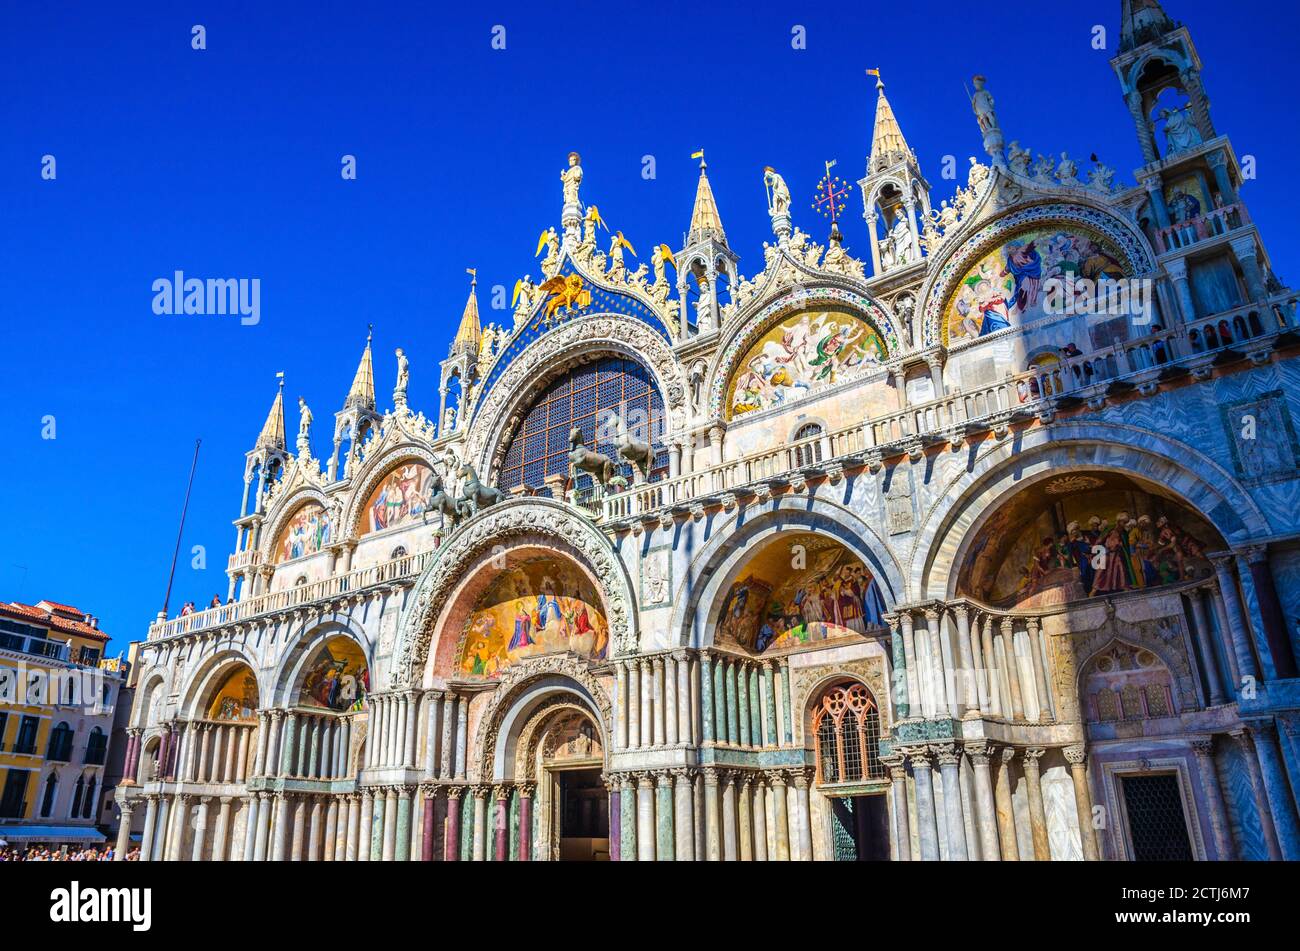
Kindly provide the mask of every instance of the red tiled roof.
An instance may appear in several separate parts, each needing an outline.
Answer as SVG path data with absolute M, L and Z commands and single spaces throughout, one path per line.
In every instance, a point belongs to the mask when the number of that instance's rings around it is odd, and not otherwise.
M 0 614 L 8 614 L 26 620 L 40 621 L 51 629 L 63 633 L 107 642 L 111 637 L 107 633 L 84 622 L 84 614 L 79 613 L 76 620 L 52 612 L 40 606 L 25 605 L 16 601 L 0 605 Z M 54 605 L 54 602 L 42 601 L 40 605 Z M 75 607 L 68 610 L 76 611 Z
M 74 615 L 77 618 L 84 618 L 86 613 L 78 608 L 68 605 L 43 599 L 35 606 L 41 609 L 54 613 Z

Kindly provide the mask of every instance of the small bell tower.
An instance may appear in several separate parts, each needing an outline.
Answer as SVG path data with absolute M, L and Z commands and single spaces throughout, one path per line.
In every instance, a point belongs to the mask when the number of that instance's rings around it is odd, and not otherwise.
M 871 152 L 867 161 L 866 174 L 859 182 L 864 204 L 864 215 L 870 235 L 873 272 L 876 276 L 921 261 L 921 247 L 918 217 L 927 218 L 930 212 L 929 184 L 921 173 L 916 155 L 907 144 L 885 92 L 885 86 L 877 68 L 866 72 L 876 78 L 877 100 Z
M 440 401 L 438 433 L 440 437 L 449 435 L 460 423 L 460 412 L 468 405 L 470 396 L 477 380 L 479 354 L 482 344 L 482 333 L 476 296 L 476 269 L 466 269 L 471 277 L 471 285 L 460 323 L 447 358 L 442 361 L 439 389 Z
M 706 334 L 719 329 L 721 304 L 719 293 L 724 279 L 729 298 L 738 281 L 736 265 L 739 259 L 729 247 L 707 173 L 707 167 L 702 150 L 693 156 L 700 159 L 700 172 L 689 231 L 685 237 L 683 250 L 677 254 L 677 284 L 681 305 L 682 338 L 690 334 Z M 693 284 L 697 294 L 694 323 L 691 316 L 687 295 Z
M 336 422 L 333 441 L 333 449 L 328 468 L 328 479 L 333 482 L 339 476 L 338 466 L 341 449 L 343 452 L 343 464 L 341 478 L 345 480 L 351 476 L 360 447 L 365 438 L 380 421 L 381 417 L 376 408 L 372 350 L 373 327 L 371 327 L 361 359 L 343 407 L 336 415 Z

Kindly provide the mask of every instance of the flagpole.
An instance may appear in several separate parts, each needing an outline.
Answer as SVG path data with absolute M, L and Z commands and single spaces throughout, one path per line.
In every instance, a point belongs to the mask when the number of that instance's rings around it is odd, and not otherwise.
M 202 439 L 196 439 L 195 449 L 185 495 L 176 544 L 171 565 L 161 618 L 165 620 L 167 616 L 174 575 L 183 535 L 183 531 L 186 518 L 199 451 Z

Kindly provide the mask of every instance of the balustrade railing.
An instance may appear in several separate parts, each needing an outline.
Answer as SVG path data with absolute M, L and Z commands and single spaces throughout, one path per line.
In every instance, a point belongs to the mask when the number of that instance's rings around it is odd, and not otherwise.
M 1156 242 L 1160 254 L 1183 249 L 1201 241 L 1221 236 L 1250 223 L 1250 219 L 1244 205 L 1233 204 L 1211 209 L 1199 216 L 1156 230 Z

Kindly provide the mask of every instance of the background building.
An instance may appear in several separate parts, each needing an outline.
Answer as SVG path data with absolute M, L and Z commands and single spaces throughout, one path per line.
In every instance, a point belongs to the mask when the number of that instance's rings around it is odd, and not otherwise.
M 96 827 L 104 794 L 104 767 L 124 673 L 102 669 L 104 647 L 110 636 L 98 629 L 97 619 L 75 607 L 44 600 L 33 606 L 17 603 L 0 604 L 0 676 L 4 697 L 0 710 L 0 835 L 13 846 L 103 844 L 104 836 Z
M 473 284 L 440 379 L 435 419 L 412 407 L 408 362 L 400 352 L 391 409 L 380 408 L 368 342 L 320 459 L 305 403 L 291 448 L 279 393 L 248 457 L 227 605 L 151 625 L 141 656 L 120 807 L 143 820 L 143 851 L 151 859 L 1115 859 L 1300 858 L 1297 639 L 1300 610 L 1300 447 L 1294 427 L 1296 296 L 1278 280 L 1242 195 L 1243 174 L 1229 140 L 1215 128 L 1191 35 L 1152 0 L 1123 3 L 1122 44 L 1113 64 L 1147 162 L 1127 186 L 1106 165 L 1035 155 L 1002 129 L 991 92 L 974 78 L 972 139 L 986 152 L 952 196 L 933 196 L 878 76 L 870 153 L 854 194 L 871 229 L 871 246 L 855 258 L 832 222 L 823 243 L 801 225 L 846 213 L 848 188 L 830 173 L 816 196 L 792 196 L 777 169 L 749 172 L 755 201 L 766 199 L 773 237 L 752 270 L 732 250 L 704 161 L 682 246 L 634 249 L 583 184 L 576 152 L 561 171 L 560 219 L 537 242 L 540 276 L 516 284 L 509 326 L 483 325 Z

